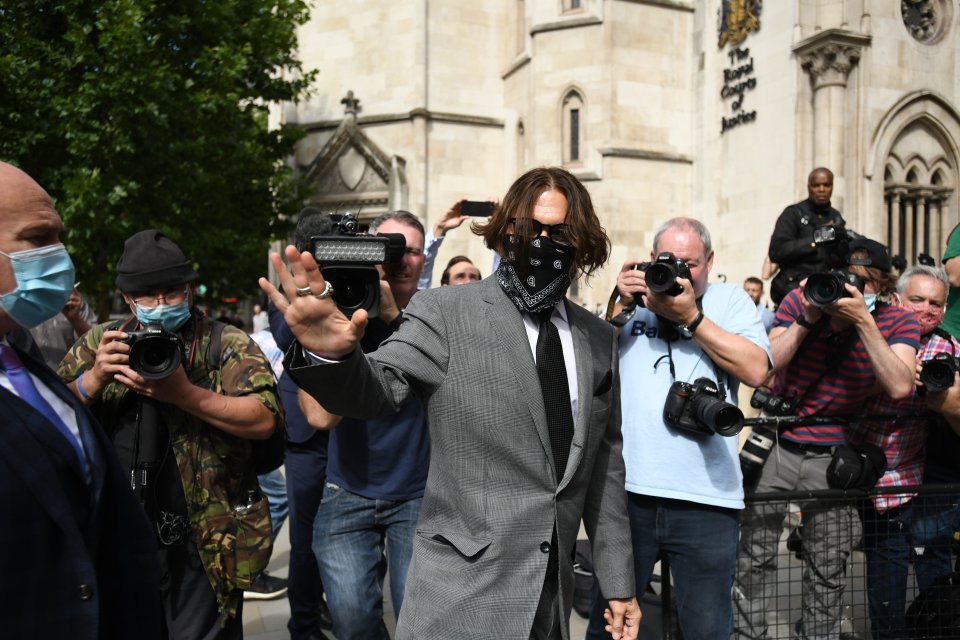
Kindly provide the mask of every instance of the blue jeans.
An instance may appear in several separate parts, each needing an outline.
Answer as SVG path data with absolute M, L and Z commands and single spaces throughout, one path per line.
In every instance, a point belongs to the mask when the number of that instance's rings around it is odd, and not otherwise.
M 352 493 L 327 482 L 314 527 L 314 548 L 334 627 L 333 632 L 338 640 L 390 640 L 383 619 L 383 581 L 389 563 L 391 598 L 398 618 L 402 603 L 405 581 L 412 554 L 414 535 L 422 498 L 399 501 L 369 499 Z
M 288 514 L 288 506 L 286 480 L 279 468 L 258 476 L 261 491 L 268 500 L 271 521 L 272 537 L 276 538 Z
M 915 497 L 914 502 L 914 517 L 912 525 L 913 543 L 919 549 L 923 549 L 922 554 L 918 551 L 914 566 L 918 588 L 922 590 L 933 585 L 937 578 L 950 573 L 952 569 L 950 546 L 953 538 L 954 532 L 960 530 L 960 500 L 957 496 L 933 494 Z
M 909 563 L 912 544 L 910 535 L 913 516 L 913 504 L 907 503 L 881 513 L 875 510 L 869 499 L 862 507 L 861 513 L 864 535 L 864 549 L 866 557 L 868 602 L 873 640 L 897 640 L 906 637 L 905 624 L 906 594 L 909 570 Z
M 627 510 L 631 529 L 638 599 L 644 593 L 659 555 L 663 553 L 668 558 L 676 595 L 680 627 L 686 640 L 714 639 L 729 640 L 733 627 L 733 614 L 731 594 L 736 567 L 739 511 L 676 500 L 657 498 L 629 493 Z M 603 611 L 607 604 L 604 597 L 595 593 L 586 635 L 587 640 L 599 640 L 611 638 L 604 630 Z

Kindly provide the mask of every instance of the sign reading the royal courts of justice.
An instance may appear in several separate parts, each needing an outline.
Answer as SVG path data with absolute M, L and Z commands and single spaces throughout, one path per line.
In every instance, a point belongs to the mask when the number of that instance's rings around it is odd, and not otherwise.
M 721 134 L 739 125 L 755 121 L 757 114 L 756 110 L 747 111 L 744 107 L 745 94 L 756 87 L 757 81 L 754 75 L 754 61 L 749 48 L 741 46 L 750 32 L 759 31 L 762 0 L 723 0 L 720 10 L 718 47 L 722 49 L 728 43 L 732 48 L 727 54 L 727 62 L 723 72 L 723 85 L 721 89 L 720 96 L 723 101 L 732 100 L 730 107 L 730 117 L 721 116 Z

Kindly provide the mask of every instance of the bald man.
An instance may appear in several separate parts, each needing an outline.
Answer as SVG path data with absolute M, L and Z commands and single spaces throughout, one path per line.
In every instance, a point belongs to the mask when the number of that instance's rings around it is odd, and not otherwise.
M 74 395 L 43 362 L 10 345 L 8 333 L 31 328 L 60 313 L 74 286 L 74 267 L 59 238 L 64 226 L 47 193 L 23 171 L 0 161 L 0 411 L 5 416 L 0 428 L 0 499 L 7 524 L 0 528 L 3 580 L 0 584 L 0 613 L 6 638 L 68 638 L 90 640 L 160 637 L 160 609 L 156 605 L 159 582 L 155 536 L 127 482 L 104 432 Z

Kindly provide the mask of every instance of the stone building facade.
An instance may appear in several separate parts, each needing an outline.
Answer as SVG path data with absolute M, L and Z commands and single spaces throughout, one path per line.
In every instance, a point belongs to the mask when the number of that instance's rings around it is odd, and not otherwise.
M 960 177 L 960 8 L 954 0 L 464 0 L 351 0 L 317 3 L 299 38 L 304 67 L 319 70 L 314 96 L 301 104 L 284 106 L 279 118 L 309 131 L 294 159 L 314 187 L 313 202 L 328 210 L 357 210 L 366 218 L 392 208 L 409 209 L 431 225 L 455 200 L 498 198 L 522 171 L 538 165 L 564 165 L 584 181 L 613 243 L 612 262 L 589 282 L 579 282 L 576 294 L 590 309 L 605 304 L 623 260 L 648 257 L 654 228 L 672 215 L 691 215 L 704 221 L 712 231 L 716 253 L 713 278 L 738 282 L 759 272 L 775 220 L 785 205 L 806 197 L 806 176 L 814 166 L 825 165 L 836 173 L 834 201 L 851 228 L 884 242 L 911 261 L 922 251 L 939 258 L 946 235 L 958 221 L 957 187 Z M 478 238 L 464 226 L 450 233 L 437 260 L 438 270 L 453 254 L 469 254 L 487 275 L 491 257 Z

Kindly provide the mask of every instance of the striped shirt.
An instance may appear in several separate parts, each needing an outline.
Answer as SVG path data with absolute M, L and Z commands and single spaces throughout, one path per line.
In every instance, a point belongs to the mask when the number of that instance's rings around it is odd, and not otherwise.
M 852 326 L 834 334 L 828 323 L 810 343 L 801 346 L 788 365 L 778 372 L 772 389 L 776 395 L 787 398 L 801 398 L 796 416 L 838 416 L 862 412 L 876 379 L 866 347 Z M 878 302 L 873 318 L 879 330 L 889 345 L 904 344 L 916 349 L 919 345 L 919 324 L 914 314 L 907 309 Z M 839 445 L 846 441 L 846 425 L 841 421 L 834 423 L 786 427 L 781 436 L 790 441 L 825 446 Z M 800 297 L 803 291 L 799 288 L 790 292 L 781 303 L 777 311 L 773 327 L 787 327 L 803 314 Z M 842 357 L 840 362 L 831 366 L 831 357 Z
M 884 451 L 887 461 L 887 470 L 878 482 L 876 487 L 912 486 L 922 484 L 925 458 L 924 452 L 928 431 L 926 419 L 905 419 L 893 421 L 874 421 L 849 424 L 849 441 L 857 445 L 866 442 L 880 446 Z M 869 401 L 864 413 L 903 414 L 923 412 L 927 410 L 923 399 L 915 388 L 907 398 L 897 401 L 882 393 Z M 919 363 L 927 361 L 940 352 L 960 356 L 960 343 L 954 338 L 947 339 L 932 333 L 921 338 L 921 347 L 916 359 Z M 881 512 L 909 501 L 916 493 L 871 496 L 877 512 Z

